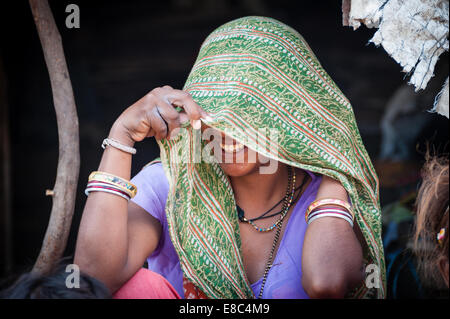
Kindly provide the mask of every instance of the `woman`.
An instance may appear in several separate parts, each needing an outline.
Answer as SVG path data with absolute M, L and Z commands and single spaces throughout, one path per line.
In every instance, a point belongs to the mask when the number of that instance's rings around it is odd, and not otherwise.
M 92 184 L 80 227 L 75 259 L 85 272 L 102 280 L 114 292 L 138 271 L 149 255 L 149 268 L 165 277 L 181 296 L 188 298 L 331 298 L 374 296 L 384 297 L 384 269 L 378 196 L 378 181 L 358 132 L 350 104 L 322 68 L 307 44 L 295 30 L 273 19 L 258 17 L 247 17 L 232 21 L 216 29 L 203 43 L 197 60 L 182 92 L 167 86 L 155 89 L 126 110 L 114 123 L 98 170 L 128 180 L 130 176 L 132 146 L 147 137 L 155 136 L 160 146 L 162 163 L 153 163 L 141 171 L 132 181 L 138 188 L 137 194 L 129 204 L 119 196 L 106 193 Z M 374 263 L 379 270 L 377 280 L 382 283 L 372 290 L 364 284 L 364 263 Z M 208 145 L 219 149 L 212 161 L 205 160 L 204 151 Z M 176 134 L 177 128 L 190 121 L 191 125 Z M 258 133 L 265 128 L 275 131 L 275 135 Z M 259 155 L 255 161 L 249 159 L 253 151 Z M 198 139 L 202 131 L 206 137 Z

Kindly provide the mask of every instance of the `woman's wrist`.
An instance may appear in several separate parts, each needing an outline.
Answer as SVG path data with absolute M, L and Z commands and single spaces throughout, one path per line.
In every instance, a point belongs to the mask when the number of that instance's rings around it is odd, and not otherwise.
M 108 138 L 116 141 L 126 146 L 130 147 L 134 147 L 135 142 L 132 138 L 127 130 L 121 124 L 116 122 L 112 127 L 109 133 Z
M 131 169 L 132 153 L 125 151 L 113 146 L 103 146 L 105 142 L 101 145 L 104 149 L 104 150 L 100 164 L 98 170 L 104 172 L 112 174 L 128 180 L 130 179 Z M 111 139 L 125 146 L 130 148 L 134 146 L 134 141 L 131 140 L 127 133 L 113 126 L 108 136 L 108 139 Z

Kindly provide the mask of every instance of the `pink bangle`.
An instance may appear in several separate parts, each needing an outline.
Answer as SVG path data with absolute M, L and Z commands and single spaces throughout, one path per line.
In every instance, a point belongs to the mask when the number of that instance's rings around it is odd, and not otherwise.
M 323 199 L 317 200 L 312 203 L 311 203 L 306 212 L 305 216 L 305 220 L 308 221 L 308 217 L 311 212 L 312 211 L 317 208 L 321 206 L 328 205 L 334 205 L 342 207 L 345 209 L 354 217 L 354 213 L 353 212 L 350 204 L 344 201 L 337 199 L 333 199 L 329 198 L 331 199 Z

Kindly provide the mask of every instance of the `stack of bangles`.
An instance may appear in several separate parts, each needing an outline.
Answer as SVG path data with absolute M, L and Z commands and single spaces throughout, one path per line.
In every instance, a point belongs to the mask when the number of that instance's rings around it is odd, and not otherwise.
M 97 171 L 95 171 L 90 174 L 85 192 L 86 195 L 90 195 L 88 194 L 95 191 L 104 192 L 112 194 L 117 195 L 127 200 L 129 200 L 135 196 L 137 192 L 136 186 L 124 179 L 114 175 L 108 173 Z
M 321 199 L 315 201 L 311 203 L 307 210 L 305 215 L 305 219 L 308 225 L 315 220 L 324 217 L 333 217 L 340 218 L 346 220 L 353 228 L 354 213 L 349 203 L 336 199 Z

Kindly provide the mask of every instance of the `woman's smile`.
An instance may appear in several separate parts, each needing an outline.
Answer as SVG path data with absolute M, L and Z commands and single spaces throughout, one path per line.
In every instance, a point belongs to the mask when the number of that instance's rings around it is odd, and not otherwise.
M 242 144 L 234 140 L 233 139 L 233 144 L 230 144 L 220 143 L 220 148 L 221 146 L 222 150 L 228 153 L 238 153 L 244 149 L 245 147 L 246 146 Z

